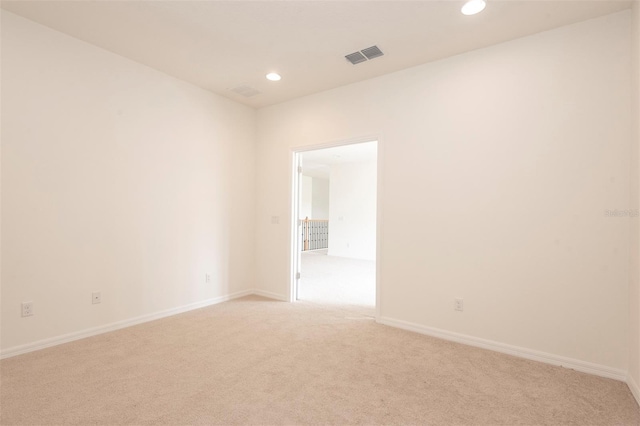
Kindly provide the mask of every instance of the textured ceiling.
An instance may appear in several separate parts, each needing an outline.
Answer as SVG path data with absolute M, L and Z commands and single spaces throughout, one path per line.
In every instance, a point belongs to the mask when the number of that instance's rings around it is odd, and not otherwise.
M 485 11 L 473 17 L 460 14 L 461 1 L 113 1 L 22 1 L 2 1 L 2 9 L 12 12 L 252 107 L 262 107 L 381 75 L 486 46 L 629 8 L 631 1 L 488 1 Z M 354 66 L 345 60 L 344 55 L 376 44 L 385 52 L 384 56 Z M 258 95 L 248 98 L 228 90 L 239 85 L 246 85 L 261 91 Z M 263 76 L 273 70 L 283 76 L 280 82 L 268 82 Z

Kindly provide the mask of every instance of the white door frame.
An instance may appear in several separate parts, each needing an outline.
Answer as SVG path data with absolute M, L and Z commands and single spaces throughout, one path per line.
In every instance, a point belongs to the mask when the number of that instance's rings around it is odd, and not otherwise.
M 301 249 L 301 229 L 299 217 L 301 190 L 302 152 L 293 151 L 292 171 L 293 175 L 291 197 L 292 201 L 291 228 L 291 242 L 290 246 L 291 254 L 291 271 L 289 295 L 289 302 L 295 302 L 298 298 L 298 280 L 300 279 Z
M 342 140 L 292 148 L 290 155 L 291 172 L 290 191 L 291 214 L 290 233 L 290 273 L 288 301 L 294 303 L 297 299 L 297 291 L 301 260 L 300 249 L 301 241 L 300 237 L 301 233 L 299 221 L 301 175 L 299 167 L 301 163 L 301 157 L 304 152 L 368 142 L 377 142 L 376 193 L 376 297 L 375 316 L 377 321 L 380 317 L 381 287 L 380 271 L 381 261 L 382 215 L 381 207 L 382 203 L 382 150 L 383 144 L 381 135 L 373 135 L 346 140 Z

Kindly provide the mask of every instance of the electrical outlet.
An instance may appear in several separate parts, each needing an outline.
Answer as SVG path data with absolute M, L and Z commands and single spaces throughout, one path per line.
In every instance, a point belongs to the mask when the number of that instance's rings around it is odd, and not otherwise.
M 207 273 L 206 275 L 205 273 L 205 281 L 206 283 L 210 283 L 211 281 L 211 275 Z
M 101 292 L 93 292 L 92 295 L 92 304 L 97 304 L 101 303 Z
M 22 317 L 25 317 L 34 315 L 33 308 L 33 302 L 24 302 L 21 304 L 22 310 Z
M 463 299 L 459 298 L 455 298 L 454 301 L 454 310 L 459 311 L 463 311 L 464 308 L 463 303 Z

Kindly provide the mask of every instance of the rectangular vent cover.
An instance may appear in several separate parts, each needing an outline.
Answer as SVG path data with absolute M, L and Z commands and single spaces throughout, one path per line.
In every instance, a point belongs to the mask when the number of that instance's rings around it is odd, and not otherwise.
M 362 50 L 361 52 L 366 58 L 370 60 L 383 55 L 383 53 L 377 46 L 373 46 Z
M 371 46 L 360 51 L 349 54 L 344 57 L 354 65 L 363 62 L 385 55 L 377 46 Z
M 240 85 L 230 89 L 231 91 L 248 98 L 248 97 L 252 97 L 261 93 L 261 92 L 254 88 L 247 85 Z
M 358 52 L 355 52 L 345 56 L 346 59 L 354 65 L 362 62 L 367 61 L 367 59 L 362 53 Z

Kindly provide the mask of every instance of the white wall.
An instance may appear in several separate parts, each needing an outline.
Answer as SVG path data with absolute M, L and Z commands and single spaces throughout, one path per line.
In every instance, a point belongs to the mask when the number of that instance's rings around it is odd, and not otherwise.
M 329 255 L 368 260 L 375 260 L 376 250 L 376 161 L 357 163 L 342 163 L 332 165 L 330 175 L 330 201 L 331 209 L 329 219 Z
M 629 376 L 631 380 L 630 386 L 640 404 L 640 274 L 640 218 L 633 216 L 630 220 L 631 224 L 630 282 L 629 303 L 630 315 L 629 338 Z M 633 75 L 633 88 L 632 92 L 633 100 L 633 138 L 631 156 L 631 210 L 640 210 L 640 2 L 636 1 L 633 5 L 632 55 L 633 63 L 632 71 Z
M 313 178 L 309 176 L 305 176 L 303 175 L 300 182 L 300 206 L 299 215 L 300 219 L 310 218 L 311 220 L 313 217 L 312 211 L 313 199 Z
M 325 220 L 329 218 L 330 204 L 330 186 L 329 179 L 325 179 L 314 177 L 312 180 L 312 215 L 313 219 L 323 219 Z
M 300 181 L 301 188 L 299 216 L 302 220 L 306 218 L 313 219 L 327 219 L 329 215 L 329 180 L 303 175 Z
M 604 210 L 629 206 L 630 99 L 630 11 L 553 30 L 263 109 L 258 111 L 257 223 L 256 272 L 258 288 L 285 297 L 289 282 L 289 226 L 268 226 L 270 216 L 289 217 L 292 148 L 378 135 L 381 172 L 381 250 L 379 254 L 380 313 L 383 317 L 588 362 L 625 374 L 628 362 L 629 221 L 604 217 Z M 453 311 L 453 297 L 465 298 L 464 313 Z
M 161 73 L 4 11 L 2 17 L 2 351 L 34 342 L 250 289 L 253 283 L 254 193 L 255 111 Z M 20 302 L 34 301 L 35 316 L 20 318 Z M 102 291 L 102 304 L 91 305 L 91 291 Z M 207 271 L 212 276 L 209 284 L 204 278 Z

